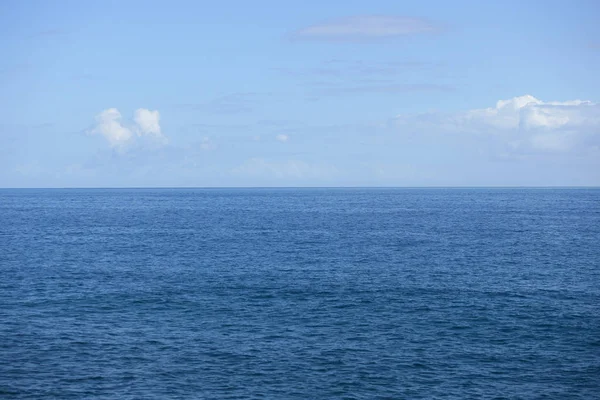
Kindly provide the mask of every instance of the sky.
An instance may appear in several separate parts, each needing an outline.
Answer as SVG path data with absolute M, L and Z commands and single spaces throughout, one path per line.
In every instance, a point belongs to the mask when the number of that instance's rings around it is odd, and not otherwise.
M 382 0 L 358 1 L 135 1 L 2 0 L 0 8 L 0 187 L 144 187 L 415 186 L 600 186 L 600 1 L 412 1 Z

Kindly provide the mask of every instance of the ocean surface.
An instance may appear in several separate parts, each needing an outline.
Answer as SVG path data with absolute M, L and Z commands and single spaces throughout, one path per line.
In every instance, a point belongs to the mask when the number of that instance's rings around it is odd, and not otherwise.
M 0 399 L 563 399 L 600 399 L 600 189 L 146 189 L 16 190 L 0 189 Z

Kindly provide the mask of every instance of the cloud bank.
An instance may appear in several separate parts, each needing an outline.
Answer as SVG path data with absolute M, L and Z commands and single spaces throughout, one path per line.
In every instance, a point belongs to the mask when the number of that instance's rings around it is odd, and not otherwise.
M 398 115 L 394 121 L 396 126 L 403 130 L 466 133 L 481 135 L 492 135 L 502 138 L 509 149 L 522 152 L 543 151 L 560 152 L 594 150 L 600 150 L 600 104 L 583 100 L 555 101 L 546 102 L 538 99 L 531 95 L 525 95 L 506 100 L 499 100 L 494 107 L 470 110 L 449 115 L 434 113 L 411 115 Z
M 153 139 L 156 143 L 165 144 L 169 141 L 163 134 L 160 125 L 160 115 L 157 110 L 153 111 L 142 108 L 136 110 L 133 117 L 134 124 L 128 125 L 123 124 L 121 113 L 115 108 L 111 108 L 103 111 L 96 116 L 96 125 L 90 130 L 89 134 L 98 134 L 104 137 L 109 143 L 111 147 L 118 149 L 122 149 L 133 142 L 136 137 L 145 137 Z
M 427 33 L 434 33 L 440 30 L 438 26 L 425 19 L 400 16 L 359 15 L 330 21 L 306 27 L 295 31 L 292 35 L 292 39 L 309 40 L 344 41 L 353 41 L 370 40 L 394 37 L 399 37 Z

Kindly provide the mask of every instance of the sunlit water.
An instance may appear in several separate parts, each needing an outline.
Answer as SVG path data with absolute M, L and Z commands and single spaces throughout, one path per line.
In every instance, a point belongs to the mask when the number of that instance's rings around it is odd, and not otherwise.
M 588 399 L 600 397 L 600 189 L 251 189 L 141 190 L 0 190 L 0 398 L 107 398 L 130 399 L 198 398 L 347 399 L 398 398 L 525 398 Z

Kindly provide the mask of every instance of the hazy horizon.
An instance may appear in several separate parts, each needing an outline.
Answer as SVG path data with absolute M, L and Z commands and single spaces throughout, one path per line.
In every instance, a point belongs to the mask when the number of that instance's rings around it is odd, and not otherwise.
M 111 187 L 91 186 L 67 187 L 0 187 L 0 190 L 90 190 L 168 190 L 217 190 L 221 189 L 226 190 L 242 190 L 246 189 L 250 190 L 293 189 L 379 189 L 402 190 L 437 189 L 458 190 L 477 190 L 488 189 L 527 190 L 546 189 L 553 190 L 600 189 L 600 186 L 589 186 L 115 186 Z

